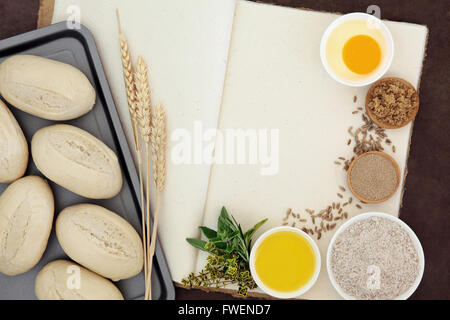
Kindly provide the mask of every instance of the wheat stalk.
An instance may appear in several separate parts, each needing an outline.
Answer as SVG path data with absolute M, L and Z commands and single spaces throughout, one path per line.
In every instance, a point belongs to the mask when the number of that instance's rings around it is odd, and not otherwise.
M 150 102 L 150 92 L 148 80 L 148 69 L 146 64 L 142 57 L 138 57 L 136 72 L 133 71 L 128 45 L 125 37 L 121 29 L 120 20 L 118 10 L 116 10 L 119 32 L 119 36 L 124 80 L 127 96 L 127 100 L 130 116 L 132 123 L 135 147 L 138 155 L 139 175 L 141 195 L 142 231 L 143 235 L 145 283 L 145 299 L 151 299 L 151 276 L 153 260 L 156 244 L 159 210 L 160 194 L 163 190 L 165 186 L 166 172 L 166 116 L 164 110 L 160 104 L 152 110 Z M 150 159 L 152 160 L 153 182 L 156 191 L 155 212 L 152 233 L 150 238 Z M 146 164 L 146 183 L 145 206 L 144 203 L 144 194 L 141 150 L 139 140 L 139 132 L 145 142 Z
M 159 206 L 160 194 L 163 190 L 165 186 L 166 174 L 166 141 L 167 137 L 166 132 L 166 114 L 160 103 L 154 108 L 152 114 L 151 135 L 150 139 L 151 143 L 151 149 L 153 180 L 156 192 L 155 209 L 153 227 L 151 239 L 151 244 L 148 250 L 149 262 L 148 260 L 149 270 L 147 283 L 151 288 L 151 274 L 154 252 L 155 252 L 159 214 Z M 151 299 L 151 290 L 149 290 L 149 299 Z
M 144 275 L 146 280 L 147 278 L 148 269 L 147 262 L 147 240 L 146 240 L 148 233 L 145 229 L 145 206 L 144 191 L 142 175 L 142 160 L 138 132 L 138 116 L 136 111 L 137 107 L 136 92 L 136 88 L 133 74 L 133 70 L 127 41 L 122 31 L 120 21 L 119 12 L 116 8 L 116 13 L 118 25 L 121 55 L 123 74 L 129 112 L 132 125 L 135 149 L 138 157 L 138 166 L 140 189 L 141 207 L 142 230 L 144 257 Z
M 148 81 L 148 69 L 146 64 L 142 57 L 139 56 L 135 76 L 136 93 L 137 103 L 136 113 L 141 134 L 145 142 L 146 158 L 146 222 L 147 220 L 146 229 L 147 236 L 146 239 L 146 257 L 145 257 L 148 270 L 147 274 L 145 276 L 145 299 L 151 299 L 151 285 L 150 281 L 151 277 L 151 266 L 149 262 L 150 232 L 150 183 L 149 185 L 150 177 L 150 150 L 151 128 L 152 119 L 151 118 L 150 91 Z

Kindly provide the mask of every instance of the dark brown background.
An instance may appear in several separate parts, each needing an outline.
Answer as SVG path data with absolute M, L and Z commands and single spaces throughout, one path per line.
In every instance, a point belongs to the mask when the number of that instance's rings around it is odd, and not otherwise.
M 280 0 L 278 1 L 259 1 L 293 7 L 299 7 L 325 11 L 347 13 L 357 11 L 365 12 L 368 5 L 375 4 L 381 8 L 381 18 L 390 20 L 410 22 L 427 25 L 429 29 L 429 39 L 420 88 L 421 106 L 414 125 L 408 168 L 401 218 L 413 228 L 421 240 L 425 253 L 426 267 L 422 282 L 412 299 L 450 299 L 450 222 L 448 208 L 450 204 L 448 192 L 450 151 L 449 147 L 450 71 L 450 0 L 418 0 L 414 1 L 376 0 L 344 0 L 340 1 L 310 0 Z M 36 28 L 40 0 L 0 0 L 0 39 L 22 33 Z M 231 299 L 230 295 L 177 288 L 177 299 Z

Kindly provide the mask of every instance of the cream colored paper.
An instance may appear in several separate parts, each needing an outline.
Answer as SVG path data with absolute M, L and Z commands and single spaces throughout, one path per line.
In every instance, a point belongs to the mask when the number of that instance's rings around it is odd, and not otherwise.
M 280 169 L 278 175 L 268 176 L 260 175 L 259 166 L 239 165 L 214 165 L 205 212 L 205 222 L 207 226 L 215 227 L 221 206 L 225 205 L 230 213 L 247 228 L 261 219 L 268 217 L 269 221 L 256 236 L 269 228 L 281 225 L 289 207 L 304 214 L 305 208 L 321 210 L 334 201 L 340 201 L 336 194 L 340 191 L 348 199 L 351 195 L 349 191 L 344 193 L 339 190 L 338 185 L 346 186 L 346 171 L 333 163 L 339 157 L 351 158 L 353 148 L 347 146 L 349 125 L 356 127 L 362 123 L 361 116 L 351 115 L 357 106 L 363 106 L 368 87 L 354 88 L 341 85 L 328 76 L 320 61 L 319 48 L 322 34 L 337 15 L 239 1 L 237 3 L 220 121 L 220 129 L 241 128 L 245 129 L 280 128 Z M 420 76 L 427 31 L 426 27 L 407 23 L 387 22 L 395 42 L 395 58 L 387 75 L 402 77 L 417 86 Z M 318 281 L 311 290 L 301 297 L 308 299 L 332 299 L 339 298 L 328 279 L 325 262 L 326 250 L 333 232 L 327 232 L 318 243 L 322 257 L 322 266 Z M 411 125 L 387 132 L 397 149 L 396 153 L 386 150 L 399 164 L 403 173 L 406 164 Z M 362 212 L 379 211 L 398 216 L 402 192 L 400 187 L 394 197 L 383 203 L 375 205 L 363 205 L 362 211 L 353 206 L 346 207 L 350 217 Z M 199 257 L 197 271 L 203 266 L 205 254 Z M 357 104 L 353 103 L 354 94 L 358 97 Z
M 220 105 L 234 10 L 234 3 L 227 0 L 133 0 L 129 1 L 111 0 L 56 0 L 53 19 L 53 23 L 63 21 L 79 12 L 82 24 L 88 27 L 94 36 L 123 127 L 126 133 L 130 148 L 134 151 L 132 135 L 122 73 L 116 16 L 115 9 L 119 9 L 123 31 L 128 39 L 130 49 L 135 62 L 138 55 L 142 55 L 149 66 L 149 78 L 152 103 L 162 103 L 167 113 L 169 139 L 174 130 L 184 128 L 192 132 L 194 121 L 201 121 L 205 128 L 215 128 Z M 196 250 L 185 241 L 186 237 L 199 237 L 198 225 L 202 225 L 202 213 L 210 170 L 210 165 L 176 165 L 167 161 L 167 183 L 161 202 L 159 236 L 173 279 L 179 281 L 194 269 L 195 264 Z M 168 156 L 174 143 L 169 140 Z

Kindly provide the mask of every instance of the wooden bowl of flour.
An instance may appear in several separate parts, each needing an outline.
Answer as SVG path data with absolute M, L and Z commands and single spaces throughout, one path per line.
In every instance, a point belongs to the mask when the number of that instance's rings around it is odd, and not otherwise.
M 400 184 L 401 176 L 400 169 L 396 161 L 386 153 L 377 151 L 371 151 L 362 154 L 353 160 L 347 172 L 347 183 L 350 190 L 356 198 L 366 203 L 379 203 L 387 200 L 393 196 L 397 190 Z

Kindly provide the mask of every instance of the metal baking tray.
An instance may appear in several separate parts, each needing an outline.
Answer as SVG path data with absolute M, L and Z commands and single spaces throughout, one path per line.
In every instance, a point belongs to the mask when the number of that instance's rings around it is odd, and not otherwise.
M 77 29 L 70 29 L 65 22 L 61 22 L 47 27 L 29 32 L 0 41 L 0 63 L 7 57 L 18 54 L 29 54 L 41 56 L 70 64 L 81 70 L 88 78 L 96 90 L 97 96 L 94 108 L 87 114 L 74 120 L 60 122 L 74 125 L 89 132 L 104 142 L 118 155 L 124 176 L 123 188 L 117 196 L 111 199 L 103 200 L 90 200 L 77 195 L 50 181 L 49 181 L 55 197 L 55 219 L 62 208 L 79 203 L 95 203 L 105 207 L 119 214 L 132 224 L 141 235 L 141 220 L 139 196 L 139 182 L 135 165 L 128 146 L 93 37 L 89 30 L 82 25 Z M 11 277 L 0 273 L 0 299 L 36 299 L 34 291 L 34 281 L 37 274 L 45 264 L 56 259 L 68 259 L 58 242 L 53 228 L 46 250 L 40 262 L 31 270 L 23 274 Z M 166 261 L 161 248 L 158 242 L 156 249 L 154 267 L 152 275 L 152 291 L 154 299 L 174 299 L 175 292 Z M 45 120 L 23 112 L 8 104 L 2 97 L 1 99 L 7 104 L 19 123 L 29 143 L 33 135 L 38 129 L 57 123 L 53 121 Z M 142 272 L 133 278 L 122 280 L 116 283 L 126 299 L 142 299 L 144 295 L 144 277 Z M 26 175 L 41 175 L 32 161 L 31 153 Z M 0 195 L 6 188 L 8 184 L 0 184 Z

